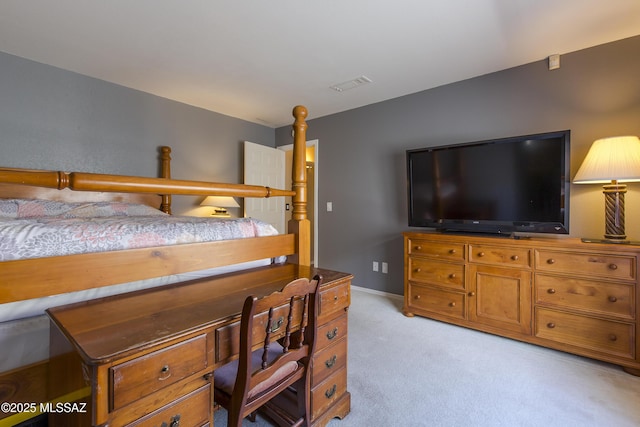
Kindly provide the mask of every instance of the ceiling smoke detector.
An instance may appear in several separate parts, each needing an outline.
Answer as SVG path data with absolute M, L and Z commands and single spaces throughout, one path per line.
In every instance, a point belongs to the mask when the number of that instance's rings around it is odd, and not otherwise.
M 349 81 L 330 86 L 330 89 L 334 90 L 338 92 L 341 92 L 355 88 L 364 84 L 370 83 L 373 81 L 367 77 L 363 75 L 363 76 L 358 77 Z

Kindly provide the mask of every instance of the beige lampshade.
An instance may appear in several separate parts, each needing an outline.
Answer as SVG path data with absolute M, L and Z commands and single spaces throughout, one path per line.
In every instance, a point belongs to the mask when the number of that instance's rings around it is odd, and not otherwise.
M 199 204 L 202 206 L 210 206 L 222 208 L 236 208 L 241 207 L 234 198 L 227 196 L 208 196 Z
M 582 164 L 572 182 L 578 184 L 591 183 L 609 183 L 613 180 L 620 182 L 627 182 L 640 181 L 640 139 L 636 136 L 620 136 L 600 139 L 593 143 Z

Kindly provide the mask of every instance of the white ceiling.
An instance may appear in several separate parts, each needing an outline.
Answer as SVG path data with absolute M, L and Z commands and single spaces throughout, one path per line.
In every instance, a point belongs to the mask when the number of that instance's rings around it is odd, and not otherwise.
M 291 110 L 295 104 L 307 105 L 311 119 L 547 58 L 550 54 L 562 54 L 640 34 L 640 0 L 232 0 L 0 0 L 0 51 L 23 57 L 224 114 L 273 127 L 292 123 Z M 328 87 L 365 75 L 374 82 L 338 93 Z

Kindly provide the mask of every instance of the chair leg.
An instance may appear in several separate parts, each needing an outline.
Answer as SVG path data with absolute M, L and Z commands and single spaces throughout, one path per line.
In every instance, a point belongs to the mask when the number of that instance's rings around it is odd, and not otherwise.
M 240 418 L 239 414 L 233 414 L 229 412 L 228 413 L 227 427 L 241 427 L 242 425 L 243 418 Z
M 257 411 L 254 411 L 248 415 L 249 420 L 252 422 L 256 422 Z
M 304 378 L 295 384 L 296 390 L 296 394 L 298 410 L 298 414 L 302 414 L 301 420 L 305 422 L 301 424 L 307 427 L 311 425 L 310 418 L 311 420 L 310 397 L 310 378 Z

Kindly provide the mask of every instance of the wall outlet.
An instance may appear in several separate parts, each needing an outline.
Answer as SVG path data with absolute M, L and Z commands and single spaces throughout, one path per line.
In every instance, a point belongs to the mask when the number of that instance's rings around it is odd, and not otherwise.
M 374 272 L 378 272 L 379 270 L 379 263 L 377 261 L 373 261 L 373 270 Z
M 385 274 L 389 273 L 388 272 L 388 263 L 386 262 L 382 262 L 381 268 L 381 272 Z

